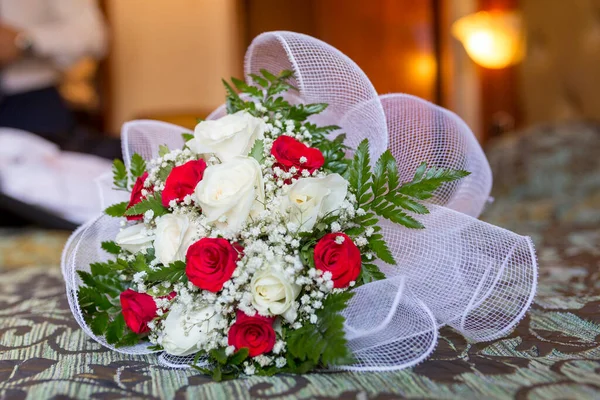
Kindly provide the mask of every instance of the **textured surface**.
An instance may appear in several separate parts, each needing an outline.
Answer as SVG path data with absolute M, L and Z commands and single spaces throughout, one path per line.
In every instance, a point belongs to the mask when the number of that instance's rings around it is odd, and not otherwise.
M 141 398 L 263 398 L 281 399 L 302 398 L 451 398 L 590 399 L 600 397 L 600 203 L 600 166 L 597 156 L 600 150 L 600 129 L 594 126 L 576 124 L 552 128 L 542 128 L 495 144 L 489 155 L 497 180 L 496 200 L 483 219 L 535 237 L 540 265 L 540 285 L 534 306 L 511 335 L 491 342 L 472 344 L 450 329 L 442 329 L 440 342 L 431 358 L 409 370 L 392 373 L 334 373 L 247 379 L 215 384 L 204 376 L 193 376 L 188 372 L 167 370 L 159 366 L 155 356 L 130 356 L 107 351 L 89 339 L 77 325 L 69 310 L 59 269 L 51 259 L 31 258 L 34 267 L 5 270 L 0 277 L 0 398 L 120 398 L 126 396 Z M 50 254 L 60 252 L 61 241 L 50 235 L 26 247 L 28 253 Z M 14 236 L 6 230 L 0 239 L 1 262 L 7 262 L 7 247 Z

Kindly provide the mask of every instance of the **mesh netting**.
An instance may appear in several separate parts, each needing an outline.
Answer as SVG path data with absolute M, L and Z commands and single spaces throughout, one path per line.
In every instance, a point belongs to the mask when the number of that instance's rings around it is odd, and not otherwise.
M 147 349 L 147 344 L 141 344 L 134 346 L 117 348 L 107 343 L 104 337 L 95 336 L 85 321 L 77 299 L 77 290 L 83 283 L 76 271 L 83 271 L 90 272 L 90 264 L 96 262 L 103 262 L 109 259 L 110 255 L 101 249 L 101 242 L 114 240 L 120 228 L 119 220 L 105 215 L 101 215 L 78 228 L 69 239 L 63 251 L 61 266 L 66 285 L 67 298 L 74 317 L 83 330 L 93 339 L 110 349 L 129 354 L 146 354 L 154 352 Z
M 474 341 L 492 340 L 509 332 L 524 314 L 533 300 L 537 279 L 537 267 L 531 239 L 477 220 L 488 198 L 492 180 L 489 165 L 477 141 L 465 123 L 453 113 L 413 96 L 398 94 L 378 96 L 369 80 L 353 61 L 334 48 L 312 37 L 290 32 L 270 32 L 258 36 L 247 50 L 245 73 L 257 73 L 263 68 L 275 73 L 287 68 L 294 71 L 299 94 L 286 97 L 292 103 L 328 103 L 329 107 L 313 121 L 323 125 L 339 125 L 348 136 L 347 144 L 354 147 L 365 138 L 369 139 L 372 160 L 389 148 L 398 162 L 402 180 L 410 180 L 417 166 L 424 161 L 430 166 L 469 170 L 472 175 L 460 181 L 446 184 L 437 190 L 429 205 L 431 214 L 417 217 L 427 226 L 425 230 L 411 230 L 381 220 L 384 235 L 398 262 L 398 266 L 380 265 L 387 279 L 360 286 L 345 312 L 347 338 L 358 363 L 338 369 L 363 371 L 400 369 L 413 365 L 428 356 L 436 346 L 438 326 L 449 324 Z M 76 290 L 81 283 L 75 273 L 77 269 L 88 270 L 90 262 L 104 259 L 99 242 L 113 239 L 118 230 L 118 220 L 101 217 L 76 231 L 64 250 L 63 267 L 71 307 L 78 322 L 91 337 L 110 348 L 102 338 L 95 337 L 85 323 L 76 301 Z M 150 121 L 134 121 L 125 125 L 123 131 L 123 150 L 127 167 L 131 156 L 135 151 L 147 159 L 155 158 L 162 143 L 174 149 L 182 145 L 181 133 L 190 131 L 170 124 Z M 162 354 L 160 360 L 165 366 L 178 367 L 188 363 L 192 358 Z M 133 354 L 150 352 L 141 345 L 116 350 Z M 226 113 L 222 105 L 210 115 L 209 119 L 219 118 Z M 100 183 L 100 187 L 107 191 L 110 185 Z
M 245 73 L 247 77 L 251 73 L 258 74 L 262 68 L 271 71 L 292 70 L 296 80 L 291 82 L 298 88 L 303 103 L 325 103 L 329 104 L 326 110 L 314 118 L 314 122 L 323 125 L 339 125 L 348 136 L 346 144 L 355 149 L 364 138 L 369 138 L 372 159 L 375 159 L 388 148 L 388 137 L 384 112 L 374 87 L 361 69 L 348 57 L 330 45 L 305 35 L 289 32 L 274 32 L 261 35 L 254 39 L 246 54 Z
M 184 144 L 182 133 L 194 133 L 188 129 L 169 123 L 150 120 L 136 120 L 128 122 L 123 125 L 121 133 L 122 141 L 122 150 L 126 166 L 129 170 L 131 157 L 135 153 L 140 154 L 144 159 L 148 160 L 158 157 L 159 146 L 164 145 L 172 149 L 182 148 Z
M 417 97 L 404 94 L 391 94 L 380 97 L 386 116 L 389 135 L 389 148 L 398 162 L 400 175 L 403 181 L 410 181 L 420 163 L 427 162 L 428 166 L 467 170 L 472 174 L 461 180 L 447 183 L 438 189 L 430 202 L 448 207 L 474 217 L 479 216 L 488 198 L 492 183 L 491 169 L 479 144 L 469 128 L 459 117 L 449 111 Z
M 355 364 L 336 368 L 345 370 L 364 371 L 377 370 L 377 371 L 397 369 L 399 365 L 409 367 L 419 362 L 429 355 L 437 343 L 437 327 L 435 318 L 424 303 L 417 298 L 405 284 L 405 278 L 400 275 L 356 288 L 355 295 L 344 312 L 346 319 L 345 327 L 348 345 L 357 360 Z
M 408 285 L 419 299 L 431 309 L 439 324 L 449 324 L 471 339 L 477 341 L 492 340 L 506 333 L 522 318 L 533 298 L 537 279 L 537 272 L 531 239 L 492 225 L 444 207 L 430 205 L 431 214 L 419 217 L 427 229 L 413 230 L 395 225 L 387 221 L 380 221 L 384 236 L 399 265 L 395 266 L 381 265 L 381 269 L 390 277 L 400 275 L 406 277 Z

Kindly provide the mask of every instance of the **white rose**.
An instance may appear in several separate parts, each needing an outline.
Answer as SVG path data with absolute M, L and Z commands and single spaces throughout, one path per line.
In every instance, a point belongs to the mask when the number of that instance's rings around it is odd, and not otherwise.
M 185 215 L 166 214 L 158 219 L 157 225 L 155 233 L 156 237 L 154 244 L 156 256 L 164 266 L 176 261 L 184 261 L 188 249 L 193 243 L 193 239 L 197 231 L 197 225 Z
M 189 355 L 198 352 L 207 341 L 208 334 L 215 329 L 223 317 L 217 312 L 213 306 L 207 306 L 198 308 L 191 311 L 185 311 L 183 306 L 176 304 L 170 310 L 163 324 L 163 335 L 161 344 L 166 352 L 172 355 L 179 356 Z
M 252 304 L 260 314 L 265 315 L 271 314 L 276 315 L 281 315 L 291 323 L 295 321 L 297 314 L 297 308 L 293 307 L 292 304 L 299 294 L 301 290 L 301 286 L 289 281 L 285 276 L 282 271 L 275 268 L 269 267 L 268 269 L 257 272 L 254 276 L 251 282 Z
M 322 178 L 301 178 L 289 187 L 286 194 L 281 201 L 282 212 L 287 213 L 290 222 L 298 224 L 300 231 L 311 231 L 319 217 L 322 217 L 331 212 L 339 209 L 347 193 L 348 182 L 343 177 L 338 174 L 332 174 Z
M 194 136 L 187 144 L 190 149 L 199 154 L 213 153 L 223 162 L 228 160 L 236 156 L 244 156 L 248 155 L 254 144 L 255 140 L 264 138 L 264 134 L 265 124 L 263 120 L 255 117 L 245 111 L 240 111 L 234 114 L 228 115 L 216 120 L 203 121 L 196 126 Z
M 128 227 L 120 231 L 115 238 L 115 242 L 122 248 L 132 253 L 136 253 L 150 246 L 155 239 L 155 235 L 148 235 L 146 226 L 143 224 L 137 224 Z
M 195 195 L 204 215 L 209 223 L 214 223 L 222 230 L 226 232 L 237 232 L 250 215 L 255 216 L 264 208 L 263 204 L 265 199 L 263 178 L 261 168 L 255 159 L 247 157 L 235 157 L 226 162 L 210 166 L 205 170 L 203 179 L 198 184 L 195 189 Z

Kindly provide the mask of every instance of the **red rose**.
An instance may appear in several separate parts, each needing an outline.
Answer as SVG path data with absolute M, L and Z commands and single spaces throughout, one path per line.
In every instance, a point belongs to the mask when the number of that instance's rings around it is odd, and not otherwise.
M 319 149 L 309 147 L 292 137 L 283 135 L 277 138 L 274 142 L 272 148 L 271 153 L 276 159 L 279 167 L 288 172 L 291 167 L 296 167 L 299 176 L 301 170 L 306 169 L 311 173 L 323 166 L 324 162 L 324 157 Z
M 137 178 L 131 193 L 130 200 L 127 209 L 128 209 L 137 204 L 142 200 L 142 191 L 144 188 L 144 183 L 148 176 L 148 172 L 144 172 L 144 174 Z M 126 216 L 127 220 L 139 220 L 143 219 L 143 215 L 141 213 L 140 215 Z
M 151 321 L 157 316 L 157 309 L 155 301 L 153 297 L 145 293 L 140 293 L 130 289 L 128 289 L 120 294 L 120 301 L 124 318 L 127 325 L 132 331 L 138 334 L 146 333 L 150 330 L 146 324 Z M 176 292 L 174 291 L 166 296 L 160 297 L 170 300 L 176 296 Z
M 315 267 L 323 272 L 328 271 L 332 273 L 332 279 L 335 288 L 343 288 L 348 287 L 350 282 L 357 279 L 361 270 L 361 255 L 359 249 L 347 235 L 343 233 L 331 233 L 326 235 L 319 241 L 315 247 L 314 254 Z M 340 245 L 335 239 L 342 236 L 343 240 Z
M 184 200 L 185 196 L 193 193 L 196 186 L 202 179 L 206 166 L 206 161 L 202 160 L 192 160 L 180 166 L 174 167 L 167 178 L 165 184 L 165 188 L 162 193 L 162 202 L 164 207 L 169 207 L 169 203 L 173 200 L 180 202 Z
M 222 289 L 224 283 L 230 279 L 236 267 L 236 263 L 241 249 L 234 247 L 228 240 L 221 238 L 203 238 L 188 248 L 186 256 L 186 274 L 190 282 L 202 289 L 216 292 Z
M 138 334 L 145 333 L 150 330 L 147 325 L 147 323 L 153 320 L 157 315 L 157 308 L 153 297 L 145 293 L 139 293 L 131 289 L 128 289 L 120 294 L 120 299 L 123 316 L 128 327 L 134 332 Z
M 275 332 L 272 326 L 275 318 L 273 317 L 264 317 L 257 314 L 253 317 L 248 316 L 244 313 L 238 310 L 236 314 L 236 321 L 230 328 L 228 335 L 228 344 L 233 346 L 238 350 L 242 348 L 248 348 L 250 357 L 254 357 L 272 350 L 274 346 L 276 338 Z

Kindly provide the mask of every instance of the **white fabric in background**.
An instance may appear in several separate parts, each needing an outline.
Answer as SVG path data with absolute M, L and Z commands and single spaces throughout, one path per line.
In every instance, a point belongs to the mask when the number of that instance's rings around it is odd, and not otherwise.
M 102 15 L 96 0 L 0 0 L 0 21 L 28 34 L 32 38 L 35 57 L 27 57 L 9 65 L 3 66 L 1 83 L 4 94 L 14 94 L 56 85 L 61 77 L 61 72 L 85 56 L 100 58 L 105 54 L 107 42 L 107 34 Z
M 61 152 L 57 146 L 31 133 L 7 128 L 0 128 L 0 191 L 14 199 L 46 209 L 73 223 L 81 224 L 96 216 L 102 209 L 95 179 L 111 170 L 111 161 L 96 156 L 70 152 Z

